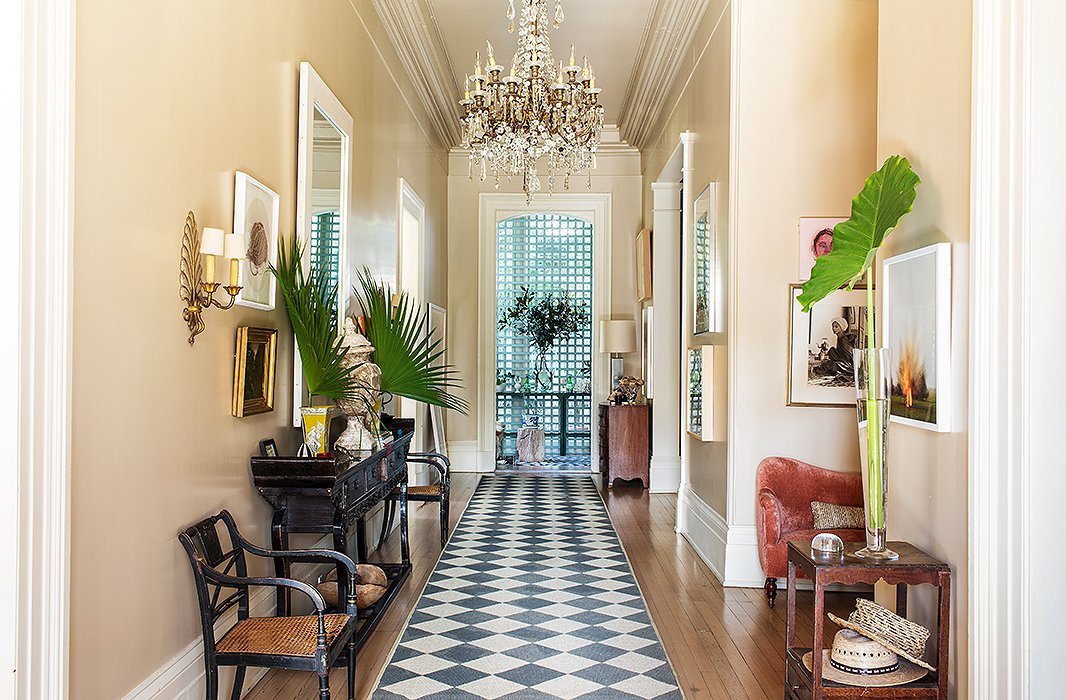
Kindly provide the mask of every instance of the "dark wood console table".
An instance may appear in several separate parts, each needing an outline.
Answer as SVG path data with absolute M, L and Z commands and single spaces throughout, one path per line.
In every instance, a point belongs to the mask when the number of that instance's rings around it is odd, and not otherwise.
M 411 572 L 407 514 L 407 487 L 408 473 L 406 459 L 413 433 L 413 425 L 408 427 L 398 420 L 400 436 L 380 450 L 333 456 L 328 458 L 286 457 L 252 457 L 251 464 L 255 488 L 274 509 L 272 524 L 272 544 L 274 549 L 288 549 L 290 534 L 332 534 L 334 550 L 348 554 L 358 561 L 365 556 L 364 550 L 353 556 L 348 535 L 356 524 L 363 535 L 362 518 L 395 489 L 399 488 L 399 522 L 402 560 L 398 563 L 376 563 L 386 574 L 389 583 L 385 594 L 373 605 L 359 611 L 361 623 L 356 632 L 356 647 L 361 647 L 397 594 L 399 587 Z M 290 615 L 289 589 L 278 589 L 278 615 Z M 346 598 L 346 574 L 338 569 L 338 601 Z M 275 560 L 276 576 L 289 578 L 288 561 Z M 323 558 L 322 563 L 333 563 Z
M 617 405 L 601 403 L 599 407 L 599 459 L 600 471 L 608 487 L 612 487 L 615 479 L 641 479 L 644 489 L 650 486 L 650 408 L 649 404 L 629 405 Z
M 857 699 L 862 698 L 947 698 L 951 571 L 949 565 L 932 557 L 909 543 L 896 541 L 888 542 L 888 547 L 900 555 L 896 561 L 877 562 L 859 558 L 853 554 L 865 543 L 845 543 L 844 554 L 814 555 L 810 549 L 810 540 L 788 542 L 788 556 L 785 697 L 800 700 L 835 698 Z M 938 617 L 935 637 L 937 646 L 937 670 L 916 681 L 901 686 L 869 688 L 840 684 L 822 678 L 823 629 L 825 620 L 824 601 L 825 587 L 831 584 L 873 584 L 882 579 L 896 586 L 896 614 L 906 618 L 908 586 L 928 584 L 938 588 Z M 796 579 L 799 571 L 814 583 L 813 649 L 795 647 Z M 808 671 L 801 659 L 811 650 L 813 671 Z

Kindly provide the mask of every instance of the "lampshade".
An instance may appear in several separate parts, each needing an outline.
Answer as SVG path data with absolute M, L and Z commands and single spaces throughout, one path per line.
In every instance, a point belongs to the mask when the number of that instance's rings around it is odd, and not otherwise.
M 205 227 L 202 232 L 200 253 L 207 255 L 223 256 L 224 251 L 224 238 L 225 234 L 223 230 L 217 228 Z
M 637 351 L 636 336 L 636 322 L 632 320 L 601 320 L 600 325 L 600 351 L 604 353 L 630 353 Z
M 241 259 L 245 258 L 246 252 L 245 240 L 243 234 L 233 233 L 225 234 L 224 249 L 224 257 L 231 259 Z

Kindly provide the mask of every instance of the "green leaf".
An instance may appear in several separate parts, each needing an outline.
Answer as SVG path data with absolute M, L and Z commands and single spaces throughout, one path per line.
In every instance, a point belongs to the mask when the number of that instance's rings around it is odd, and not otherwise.
M 366 337 L 374 348 L 373 360 L 381 370 L 381 391 L 466 413 L 469 405 L 464 400 L 448 393 L 448 389 L 460 387 L 455 368 L 450 365 L 438 365 L 437 361 L 444 355 L 444 348 L 441 339 L 429 340 L 425 331 L 427 324 L 426 313 L 421 311 L 405 292 L 400 295 L 398 305 L 393 309 L 391 288 L 376 281 L 366 267 L 358 275 L 362 292 L 359 301 L 366 324 Z
M 804 285 L 798 300 L 805 311 L 834 291 L 846 285 L 850 290 L 872 266 L 877 252 L 887 236 L 905 215 L 912 211 L 920 178 L 913 170 L 905 157 L 895 155 L 888 158 L 879 170 L 868 177 L 862 190 L 853 200 L 851 215 L 847 221 L 837 224 L 834 229 L 832 252 L 817 258 L 809 279 Z

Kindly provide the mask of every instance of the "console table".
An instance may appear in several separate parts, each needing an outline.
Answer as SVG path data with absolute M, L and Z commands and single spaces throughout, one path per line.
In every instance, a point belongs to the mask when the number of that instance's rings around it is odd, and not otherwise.
M 358 525 L 361 536 L 364 530 L 361 519 L 398 487 L 401 561 L 397 563 L 376 563 L 387 575 L 388 584 L 385 594 L 373 605 L 359 611 L 360 625 L 356 632 L 356 646 L 361 647 L 397 594 L 399 587 L 411 572 L 407 515 L 407 488 L 408 472 L 406 459 L 413 433 L 412 425 L 399 428 L 400 436 L 380 450 L 355 453 L 324 458 L 298 457 L 252 457 L 251 466 L 255 488 L 274 509 L 272 524 L 272 545 L 275 550 L 289 549 L 289 534 L 332 534 L 334 549 L 351 555 L 349 537 L 352 527 Z M 278 589 L 278 615 L 290 615 L 289 589 Z M 338 570 L 338 600 L 345 600 L 347 582 L 345 572 Z M 275 559 L 276 576 L 289 578 L 288 561 Z M 365 558 L 365 546 L 361 543 L 356 561 Z
M 888 547 L 900 555 L 896 561 L 877 562 L 859 558 L 854 554 L 865 543 L 844 543 L 844 554 L 818 555 L 810 551 L 811 540 L 788 542 L 785 697 L 800 700 L 835 698 L 857 699 L 862 698 L 947 698 L 951 571 L 949 565 L 932 557 L 908 542 L 888 541 Z M 935 637 L 937 646 L 937 672 L 930 672 L 919 680 L 900 686 L 873 688 L 846 685 L 823 679 L 821 664 L 825 615 L 824 606 L 824 590 L 830 584 L 873 584 L 881 579 L 896 586 L 896 614 L 906 618 L 908 586 L 925 584 L 936 586 L 938 591 L 938 617 Z M 814 583 L 813 649 L 795 647 L 796 577 L 800 571 Z M 805 653 L 813 651 L 812 671 L 808 671 L 802 660 Z
M 600 471 L 608 487 L 612 487 L 615 479 L 641 479 L 644 488 L 649 488 L 650 448 L 650 408 L 649 404 L 629 405 L 617 405 L 601 403 L 599 407 L 599 455 Z

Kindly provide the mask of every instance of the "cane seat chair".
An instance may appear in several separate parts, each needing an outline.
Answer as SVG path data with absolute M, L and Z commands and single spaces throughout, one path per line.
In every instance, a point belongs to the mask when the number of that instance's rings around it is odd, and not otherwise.
M 417 502 L 439 502 L 440 522 L 440 540 L 442 550 L 447 543 L 450 514 L 449 504 L 450 498 L 450 460 L 438 452 L 427 452 L 425 453 L 409 453 L 406 462 L 428 464 L 436 470 L 439 478 L 438 483 L 422 486 L 407 486 L 407 500 Z M 391 529 L 397 503 L 401 494 L 398 487 L 385 500 L 381 532 L 378 543 L 378 548 L 382 546 Z
M 354 699 L 356 603 L 356 565 L 347 555 L 330 550 L 303 550 L 277 551 L 260 548 L 241 537 L 230 512 L 223 510 L 181 532 L 178 537 L 188 555 L 194 574 L 202 627 L 208 700 L 218 700 L 218 666 L 236 666 L 231 699 L 239 700 L 248 666 L 314 671 L 319 677 L 319 699 L 329 700 L 329 670 L 342 653 L 347 653 L 348 700 Z M 327 614 L 325 601 L 313 586 L 292 578 L 248 577 L 246 554 L 273 559 L 283 558 L 296 561 L 331 562 L 348 571 L 344 612 Z M 288 617 L 251 617 L 249 610 L 249 589 L 257 586 L 290 588 L 306 594 L 314 606 L 314 614 Z M 214 626 L 224 613 L 236 609 L 237 622 L 217 640 Z M 225 552 L 219 533 L 220 522 L 228 533 L 229 549 Z

